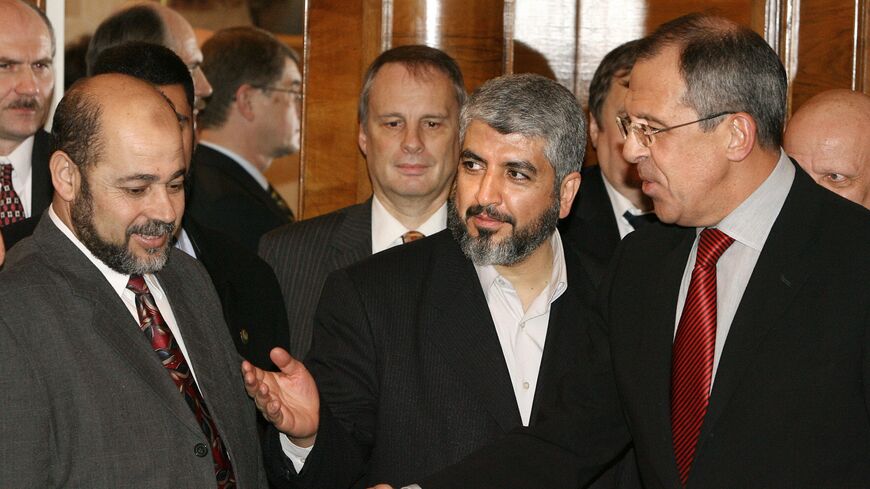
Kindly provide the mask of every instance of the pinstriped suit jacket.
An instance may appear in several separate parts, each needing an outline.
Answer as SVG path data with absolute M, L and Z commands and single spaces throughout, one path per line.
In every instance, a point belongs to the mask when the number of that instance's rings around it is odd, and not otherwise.
M 364 203 L 350 206 L 316 218 L 285 225 L 264 235 L 260 243 L 260 255 L 273 269 L 281 287 L 287 312 L 290 340 L 290 353 L 297 358 L 304 358 L 311 344 L 313 318 L 323 285 L 329 273 L 352 264 L 371 255 L 371 198 Z
M 202 488 L 215 486 L 214 469 L 205 438 L 192 413 L 123 302 L 93 264 L 45 216 L 32 235 L 12 249 L 0 279 L 0 487 L 66 487 L 85 488 L 152 487 Z M 245 395 L 239 368 L 240 360 L 229 338 L 218 300 L 204 268 L 184 253 L 173 248 L 169 263 L 157 276 L 169 300 L 188 349 L 188 357 L 195 370 L 198 385 L 229 451 L 240 488 L 266 488 L 252 402 Z

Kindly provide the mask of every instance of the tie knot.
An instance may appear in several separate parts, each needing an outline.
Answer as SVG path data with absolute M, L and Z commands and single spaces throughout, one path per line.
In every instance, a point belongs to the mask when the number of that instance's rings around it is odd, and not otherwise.
M 716 228 L 706 228 L 701 232 L 696 261 L 696 266 L 702 266 L 711 267 L 715 266 L 719 258 L 729 246 L 733 243 L 734 239 Z
M 626 210 L 623 216 L 635 230 L 638 230 L 646 225 L 658 222 L 658 218 L 654 212 L 650 212 L 636 215 L 631 213 L 630 211 Z
M 0 157 L 0 172 L 2 172 L 2 177 L 4 181 L 10 179 L 14 168 L 12 164 L 8 160 L 3 157 Z
M 410 230 L 403 234 L 402 237 L 403 244 L 411 242 L 425 237 L 424 233 L 414 230 Z
M 132 274 L 129 279 L 126 288 L 132 291 L 138 295 L 149 293 L 149 290 L 144 280 L 143 276 L 136 274 Z

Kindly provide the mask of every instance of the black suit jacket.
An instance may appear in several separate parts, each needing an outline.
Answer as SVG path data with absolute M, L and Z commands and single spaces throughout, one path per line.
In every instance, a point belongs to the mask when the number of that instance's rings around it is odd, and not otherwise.
M 53 194 L 53 186 L 50 173 L 49 162 L 53 147 L 53 137 L 41 128 L 35 135 L 34 144 L 31 159 L 32 184 L 31 191 L 31 217 L 0 229 L 3 235 L 5 247 L 9 249 L 20 240 L 32 234 L 40 218 L 51 202 Z
M 280 284 L 287 311 L 287 320 L 290 327 L 290 353 L 298 358 L 303 358 L 310 348 L 315 310 L 325 281 L 329 273 L 357 262 L 371 255 L 371 199 L 364 203 L 350 206 L 316 218 L 285 225 L 264 235 L 260 243 L 260 254 L 273 269 Z
M 559 230 L 568 245 L 574 247 L 581 256 L 595 283 L 599 283 L 616 248 L 620 242 L 620 234 L 610 199 L 607 193 L 599 165 L 583 168 L 580 188 L 569 215 L 559 223 Z
M 522 424 L 504 357 L 484 294 L 472 263 L 463 254 L 448 230 L 425 239 L 385 251 L 329 276 L 316 314 L 313 346 L 306 363 L 317 382 L 325 406 L 317 441 L 299 477 L 290 479 L 301 487 L 326 488 L 366 487 L 376 482 L 388 482 L 399 488 L 454 462 Z M 602 332 L 586 327 L 592 283 L 575 255 L 566 249 L 568 288 L 553 305 L 531 418 L 533 426 L 541 419 L 545 407 L 559 403 L 561 378 L 591 375 L 590 359 L 603 342 Z M 289 462 L 275 463 L 281 457 L 276 436 L 270 437 L 273 477 L 288 482 Z M 599 487 L 611 487 L 618 474 L 612 471 Z
M 271 268 L 264 261 L 223 234 L 200 225 L 190 216 L 184 215 L 183 227 L 191 241 L 197 256 L 208 272 L 220 298 L 225 320 L 237 350 L 246 359 L 261 368 L 275 370 L 274 366 L 269 357 L 270 350 L 277 346 L 287 348 L 289 343 L 286 311 L 277 280 Z
M 235 161 L 221 153 L 204 145 L 198 145 L 193 154 L 188 185 L 189 197 L 185 211 L 204 226 L 223 232 L 253 253 L 257 253 L 259 240 L 264 233 L 289 222 L 288 214 L 275 203 L 268 191 L 263 189 L 258 182 Z
M 816 185 L 799 167 L 793 185 L 763 248 L 732 323 L 717 372 L 687 487 L 700 489 L 765 488 L 870 488 L 870 297 L 870 212 Z M 613 267 L 602 287 L 604 321 L 609 325 L 613 368 L 626 419 L 634 441 L 640 470 L 646 489 L 680 488 L 671 439 L 669 394 L 671 355 L 678 290 L 695 235 L 695 229 L 651 225 L 628 236 L 615 254 Z M 480 453 L 472 463 L 423 482 L 423 488 L 462 487 L 524 487 L 539 470 L 557 471 L 568 466 L 561 476 L 569 480 L 595 463 L 593 450 L 583 442 L 584 434 L 618 441 L 623 435 L 614 423 L 609 432 L 574 418 L 561 418 L 533 438 L 519 434 L 503 446 Z M 518 449 L 550 453 L 533 464 L 522 464 L 517 457 Z M 540 440 L 549 439 L 572 449 L 570 454 Z M 504 456 L 516 461 L 505 470 Z

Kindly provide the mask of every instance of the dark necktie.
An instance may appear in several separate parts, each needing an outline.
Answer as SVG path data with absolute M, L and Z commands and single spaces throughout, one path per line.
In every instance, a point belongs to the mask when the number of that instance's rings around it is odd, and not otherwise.
M 716 265 L 721 254 L 733 243 L 733 239 L 717 229 L 707 228 L 701 232 L 696 259 L 684 307 L 674 341 L 672 359 L 671 400 L 671 417 L 674 453 L 682 484 L 685 486 L 694 458 L 698 438 L 709 400 L 711 386 L 716 337 L 717 303 Z
M 8 225 L 26 218 L 23 205 L 18 195 L 13 186 L 12 176 L 13 168 L 12 163 L 2 163 L 0 166 L 0 227 Z
M 654 212 L 644 213 L 646 214 L 635 215 L 628 211 L 626 211 L 623 216 L 635 230 L 637 230 L 649 224 L 659 222 L 658 218 Z
M 195 382 L 181 350 L 178 346 L 171 331 L 166 324 L 142 275 L 131 275 L 127 286 L 136 296 L 135 301 L 140 323 L 140 329 L 148 339 L 159 359 L 182 394 L 200 426 L 210 443 L 212 456 L 214 463 L 218 489 L 235 488 L 235 477 L 224 445 Z
M 281 195 L 277 192 L 275 188 L 270 184 L 268 187 L 268 191 L 270 194 L 270 196 L 275 203 L 285 214 L 289 222 L 295 222 L 295 217 L 292 211 L 286 202 Z
M 410 230 L 405 233 L 401 236 L 403 244 L 405 244 L 425 237 L 424 233 L 414 230 Z

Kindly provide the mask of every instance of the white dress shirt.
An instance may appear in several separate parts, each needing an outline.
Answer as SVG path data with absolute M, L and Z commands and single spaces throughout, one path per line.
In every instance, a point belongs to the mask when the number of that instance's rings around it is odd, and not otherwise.
M 371 221 L 372 231 L 372 250 L 373 254 L 398 245 L 403 244 L 402 235 L 407 232 L 412 230 L 407 228 L 392 215 L 386 209 L 375 195 L 372 199 Z M 413 230 L 420 232 L 426 237 L 446 229 L 447 210 L 446 202 L 418 228 Z
M 104 276 L 112 288 L 118 295 L 135 321 L 130 327 L 135 327 L 139 325 L 140 321 L 135 303 L 135 293 L 126 288 L 130 275 L 122 274 L 110 268 L 103 262 L 92 254 L 57 215 L 51 205 L 48 212 L 52 221 L 58 228 L 96 267 Z M 165 322 L 174 336 L 181 350 L 196 381 L 195 369 L 186 349 L 182 334 L 178 327 L 177 322 L 167 297 L 156 277 L 152 274 L 145 274 L 143 277 Z M 122 323 L 119 327 L 126 327 Z M 155 352 L 155 362 L 157 357 Z
M 0 156 L 0 163 L 6 163 L 7 161 L 12 164 L 13 169 L 12 176 L 12 184 L 22 204 L 24 211 L 26 217 L 31 217 L 32 211 L 32 154 L 35 140 L 35 136 L 30 136 L 21 143 L 7 156 Z
M 601 176 L 611 204 L 611 206 L 618 228 L 621 240 L 625 236 L 635 230 L 634 228 L 624 216 L 626 211 L 635 216 L 651 213 L 653 211 L 646 212 L 638 208 L 627 198 L 615 189 L 602 172 Z
M 243 157 L 236 153 L 224 147 L 209 141 L 199 140 L 198 144 L 208 147 L 225 155 L 234 161 L 248 173 L 253 177 L 264 190 L 268 190 L 269 183 L 266 177 L 251 163 Z
M 181 228 L 178 233 L 176 241 L 174 247 L 186 253 L 193 258 L 197 258 L 195 250 L 193 243 L 190 238 L 185 229 Z
M 722 255 L 717 263 L 717 322 L 712 385 L 731 325 L 751 275 L 771 229 L 780 212 L 794 179 L 795 173 L 794 166 L 783 151 L 775 168 L 764 182 L 742 203 L 719 223 L 715 227 L 734 239 L 733 243 Z M 695 264 L 699 237 L 703 228 L 697 228 L 696 237 L 685 268 L 679 292 L 675 322 L 674 335 L 679 324 L 691 279 L 691 274 Z
M 567 287 L 567 274 L 561 240 L 557 230 L 545 245 L 551 246 L 553 253 L 552 272 L 546 286 L 532 302 L 527 310 L 523 310 L 522 302 L 514 287 L 508 279 L 499 274 L 496 268 L 490 265 L 475 266 L 496 330 L 501 348 L 507 365 L 523 425 L 528 427 L 548 328 L 551 304 L 563 294 Z

